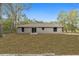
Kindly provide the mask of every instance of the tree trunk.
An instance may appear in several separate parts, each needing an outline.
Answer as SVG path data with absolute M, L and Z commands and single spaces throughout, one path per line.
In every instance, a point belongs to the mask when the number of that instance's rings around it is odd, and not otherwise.
M 16 28 L 16 18 L 15 16 L 12 20 L 11 28 L 11 32 L 14 32 Z

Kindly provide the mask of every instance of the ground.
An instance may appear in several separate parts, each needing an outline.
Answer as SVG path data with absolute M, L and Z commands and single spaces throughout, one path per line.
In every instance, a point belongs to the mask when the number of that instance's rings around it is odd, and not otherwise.
M 2 38 L 0 38 L 0 54 L 33 54 L 48 53 L 55 53 L 55 55 L 79 55 L 79 35 L 72 35 L 58 34 L 41 34 L 35 35 L 23 34 L 19 34 L 14 33 L 10 34 L 4 34 L 6 35 Z

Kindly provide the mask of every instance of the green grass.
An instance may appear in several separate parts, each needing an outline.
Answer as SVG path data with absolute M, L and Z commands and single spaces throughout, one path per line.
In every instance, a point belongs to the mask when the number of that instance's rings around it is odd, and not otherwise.
M 2 38 L 0 38 L 0 54 L 32 54 L 47 53 L 55 53 L 57 55 L 79 55 L 79 36 L 77 35 L 70 35 L 56 34 L 42 34 L 36 35 L 22 34 L 16 34 L 12 33 L 14 34 L 7 34 Z

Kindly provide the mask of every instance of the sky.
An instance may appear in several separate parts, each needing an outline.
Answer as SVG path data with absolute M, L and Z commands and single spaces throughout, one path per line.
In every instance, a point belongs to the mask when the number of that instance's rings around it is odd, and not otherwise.
M 69 12 L 69 11 L 74 9 L 79 10 L 79 4 L 77 3 L 33 3 L 30 9 L 29 10 L 25 10 L 23 11 L 29 19 L 35 19 L 39 21 L 46 21 L 44 22 L 56 21 L 57 19 L 58 14 L 62 11 L 66 11 Z M 26 5 L 26 4 L 25 3 L 25 5 Z

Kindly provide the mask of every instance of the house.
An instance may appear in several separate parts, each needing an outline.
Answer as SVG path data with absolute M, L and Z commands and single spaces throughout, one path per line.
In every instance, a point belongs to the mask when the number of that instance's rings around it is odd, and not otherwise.
M 21 25 L 17 26 L 17 33 L 59 33 L 63 32 L 63 26 L 61 24 L 57 23 L 33 23 L 31 24 Z

